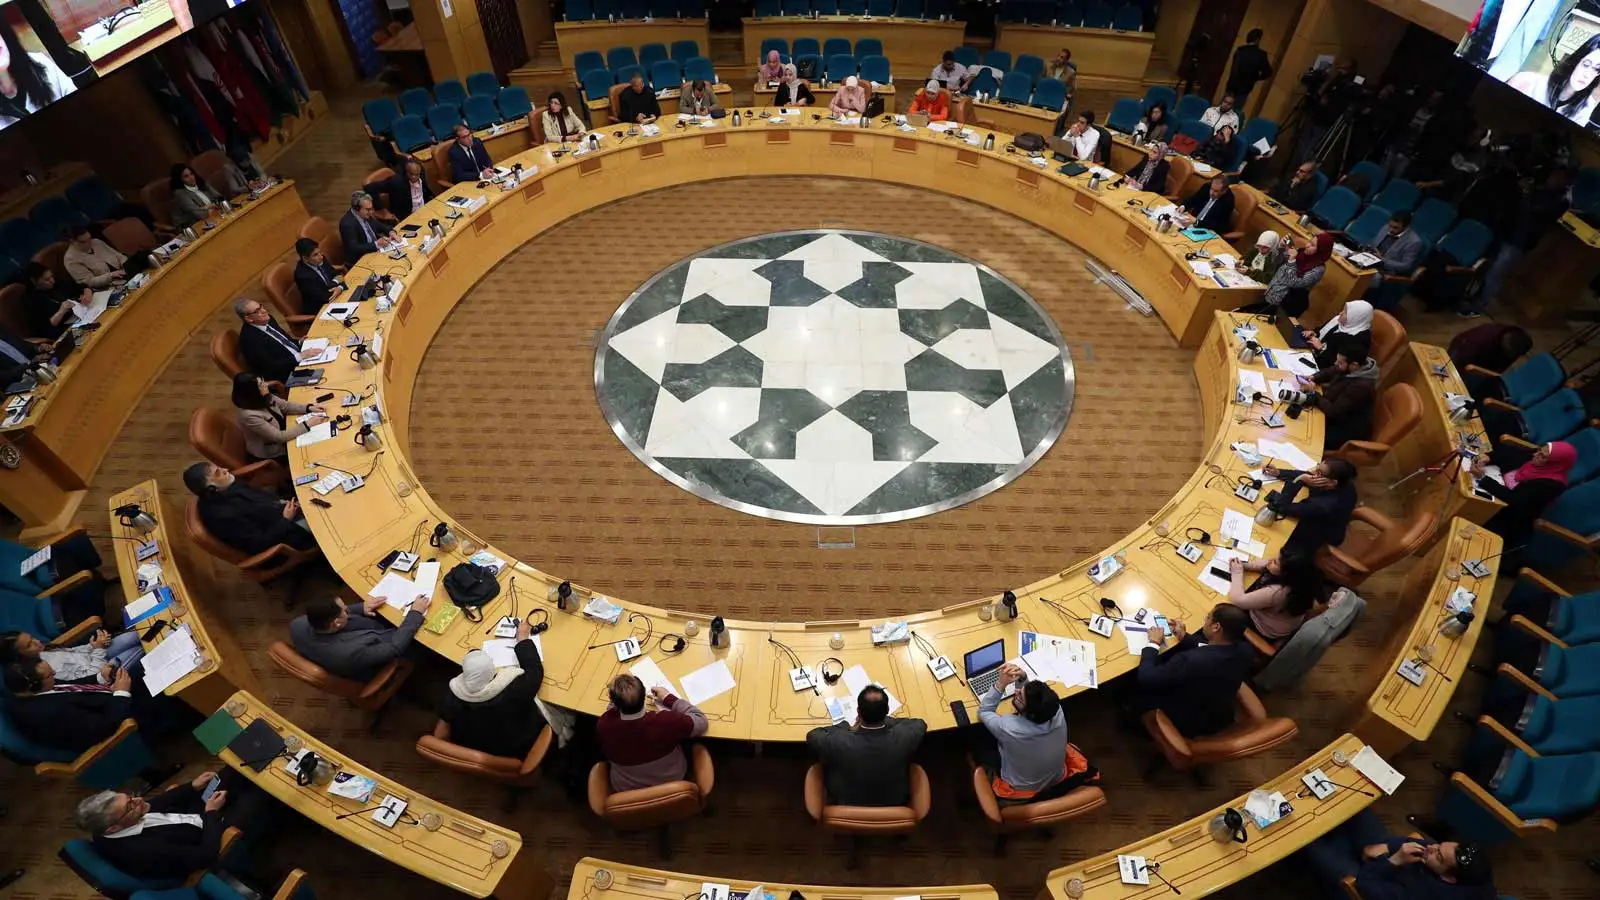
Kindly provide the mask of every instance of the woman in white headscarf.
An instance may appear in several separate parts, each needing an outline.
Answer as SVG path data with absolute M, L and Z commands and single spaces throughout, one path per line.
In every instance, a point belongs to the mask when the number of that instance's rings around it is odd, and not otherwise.
M 1266 230 L 1259 235 L 1254 246 L 1254 252 L 1247 261 L 1246 273 L 1262 284 L 1268 283 L 1284 261 L 1285 255 L 1281 246 L 1281 237 L 1274 231 Z
M 1314 351 L 1319 369 L 1332 365 L 1334 356 L 1340 353 L 1353 362 L 1364 360 L 1370 355 L 1372 338 L 1371 329 L 1374 313 L 1373 305 L 1363 300 L 1351 300 L 1346 303 L 1339 315 L 1330 319 L 1316 332 L 1304 331 L 1308 343 Z
M 837 91 L 830 105 L 830 113 L 835 116 L 858 116 L 864 114 L 867 99 L 865 89 L 861 86 L 857 76 L 851 75 L 845 79 L 844 83 Z
M 816 99 L 805 80 L 799 78 L 796 67 L 792 64 L 788 64 L 783 67 L 783 74 L 774 99 L 774 105 L 779 108 L 790 107 L 808 107 L 815 103 Z
M 453 743 L 496 756 L 522 759 L 527 755 L 547 722 L 559 732 L 564 723 L 570 736 L 570 722 L 560 709 L 543 705 L 537 698 L 543 679 L 543 665 L 537 648 L 530 637 L 530 624 L 525 618 L 517 627 L 514 650 L 519 665 L 497 668 L 488 652 L 473 649 L 463 658 L 463 672 L 449 681 L 449 692 L 441 705 L 439 717 L 449 731 L 443 738 Z

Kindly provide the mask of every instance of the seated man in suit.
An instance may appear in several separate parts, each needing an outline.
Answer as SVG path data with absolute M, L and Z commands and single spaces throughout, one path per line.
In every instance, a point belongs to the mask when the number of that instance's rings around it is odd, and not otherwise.
M 1351 515 L 1357 503 L 1356 484 L 1356 470 L 1353 464 L 1338 458 L 1322 460 L 1312 471 L 1280 470 L 1272 466 L 1265 466 L 1263 470 L 1266 477 L 1280 479 L 1286 485 L 1276 499 L 1269 498 L 1268 502 L 1279 515 L 1298 519 L 1296 527 L 1280 552 L 1284 556 L 1313 557 L 1324 546 L 1338 546 L 1344 541 Z M 1295 501 L 1302 488 L 1308 493 L 1305 500 Z
M 1378 268 L 1368 292 L 1368 296 L 1374 295 L 1380 288 L 1386 276 L 1411 278 L 1421 264 L 1426 249 L 1422 238 L 1410 229 L 1412 213 L 1402 210 L 1392 214 L 1385 233 L 1381 236 L 1376 249 L 1381 258 Z
M 184 470 L 183 477 L 185 485 L 197 498 L 198 514 L 207 531 L 218 540 L 243 553 L 255 555 L 280 544 L 299 550 L 315 548 L 316 540 L 304 523 L 296 499 L 281 500 L 273 494 L 239 481 L 226 469 L 208 462 L 196 462 Z
M 399 241 L 391 235 L 393 228 L 391 223 L 375 217 L 372 197 L 364 191 L 352 192 L 350 208 L 340 220 L 338 228 L 347 261 L 353 263 L 366 254 L 387 250 Z
M 223 832 L 230 826 L 244 827 L 264 811 L 265 795 L 253 788 L 246 779 L 230 769 L 219 773 L 206 771 L 187 783 L 151 795 L 148 800 L 133 794 L 101 790 L 79 802 L 74 815 L 75 826 L 91 835 L 94 849 L 101 858 L 125 874 L 144 879 L 181 879 L 218 863 Z M 207 800 L 202 794 L 215 776 L 219 779 L 218 787 Z
M 399 220 L 405 219 L 435 196 L 435 192 L 425 176 L 423 164 L 414 157 L 406 156 L 402 162 L 400 169 L 387 181 L 370 187 L 377 187 L 387 195 L 388 209 Z
M 275 322 L 263 304 L 251 298 L 240 298 L 233 303 L 236 314 L 240 319 L 239 347 L 249 371 L 268 381 L 286 381 L 298 366 L 300 351 L 300 343 Z
M 299 259 L 294 269 L 293 280 L 300 294 L 302 312 L 309 315 L 316 315 L 336 291 L 345 287 L 339 277 L 341 270 L 327 261 L 316 241 L 310 238 L 299 238 L 294 245 Z
M 415 599 L 398 627 L 392 627 L 375 615 L 385 602 L 383 598 L 367 598 L 361 606 L 351 607 L 336 598 L 323 597 L 308 601 L 305 615 L 292 620 L 290 627 L 290 641 L 297 652 L 336 676 L 362 682 L 368 681 L 387 665 L 404 654 L 425 620 L 431 601 L 431 594 Z
M 1270 194 L 1271 198 L 1281 203 L 1286 207 L 1298 213 L 1304 213 L 1313 206 L 1317 198 L 1315 177 L 1320 165 L 1313 159 L 1302 163 L 1283 178 Z
M 26 737 L 52 747 L 80 753 L 110 737 L 124 720 L 134 716 L 133 679 L 128 669 L 118 669 L 107 684 L 99 684 L 96 678 L 87 679 L 88 683 L 57 683 L 52 665 L 41 658 L 20 657 L 7 666 L 4 673 L 4 684 L 10 695 L 8 715 L 14 726 Z
M 823 766 L 827 798 L 830 804 L 857 806 L 898 806 L 909 801 L 909 767 L 927 729 L 925 721 L 917 718 L 889 718 L 889 695 L 878 685 L 868 685 L 858 693 L 856 722 L 814 728 L 807 734 L 806 743 Z
M 1184 737 L 1196 737 L 1218 733 L 1233 724 L 1236 696 L 1253 663 L 1253 651 L 1245 636 L 1251 620 L 1247 611 L 1230 603 L 1219 603 L 1208 613 L 1200 635 L 1187 634 L 1182 620 L 1169 620 L 1177 645 L 1167 654 L 1159 652 L 1167 637 L 1160 627 L 1148 630 L 1149 644 L 1142 649 L 1138 668 L 1131 682 L 1130 711 L 1137 716 L 1152 710 L 1161 710 Z
M 1184 202 L 1183 208 L 1193 219 L 1193 226 L 1210 230 L 1220 235 L 1230 231 L 1231 218 L 1234 210 L 1234 199 L 1226 177 L 1218 176 L 1202 187 Z
M 482 141 L 474 137 L 470 129 L 464 124 L 457 123 L 454 130 L 454 141 L 449 148 L 448 159 L 452 180 L 457 183 L 487 180 L 493 177 L 493 163 Z

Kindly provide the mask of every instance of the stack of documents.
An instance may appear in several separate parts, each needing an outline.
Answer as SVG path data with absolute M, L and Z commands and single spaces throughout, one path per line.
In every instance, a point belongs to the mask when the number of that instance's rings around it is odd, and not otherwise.
M 431 597 L 437 584 L 441 564 L 435 561 L 417 564 L 415 578 L 409 578 L 392 570 L 386 572 L 383 578 L 368 592 L 368 596 L 383 599 L 388 606 L 403 611 L 408 610 L 411 604 L 420 597 Z
M 306 447 L 331 439 L 334 435 L 334 424 L 330 421 L 325 421 L 317 425 L 310 427 L 306 433 L 295 438 L 296 447 Z M 342 473 L 339 479 L 344 480 Z
M 1032 679 L 1058 682 L 1069 688 L 1081 685 L 1097 689 L 1098 683 L 1096 649 L 1093 643 L 1046 634 L 1023 631 L 1021 635 L 1021 655 L 1019 660 Z
M 199 662 L 199 650 L 193 639 L 190 625 L 184 624 L 177 627 L 159 644 L 147 652 L 142 660 L 145 684 L 151 696 L 157 696 L 177 681 L 195 670 Z
M 1317 460 L 1289 442 L 1283 442 L 1261 439 L 1257 443 L 1258 449 L 1263 457 L 1278 460 L 1288 464 L 1287 468 L 1303 471 L 1309 471 L 1317 465 Z
M 317 338 L 304 340 L 301 345 L 301 350 L 299 361 L 302 366 L 316 365 L 332 361 L 339 356 L 339 348 L 330 346 L 330 341 L 326 338 Z
M 514 649 L 517 642 L 514 638 L 496 638 L 483 641 L 481 648 L 488 655 L 497 668 L 517 667 L 519 664 Z M 543 658 L 541 635 L 534 634 L 530 637 L 541 659 Z
M 661 687 L 674 696 L 684 696 L 664 674 L 657 663 L 650 657 L 646 656 L 632 665 L 628 671 L 640 680 L 647 692 L 657 687 Z

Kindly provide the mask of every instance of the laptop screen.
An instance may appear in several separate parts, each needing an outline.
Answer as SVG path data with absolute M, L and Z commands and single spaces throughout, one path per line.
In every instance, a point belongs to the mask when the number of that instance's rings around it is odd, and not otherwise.
M 1002 665 L 1005 661 L 1004 640 L 1001 639 L 965 654 L 964 661 L 967 676 L 971 677 Z

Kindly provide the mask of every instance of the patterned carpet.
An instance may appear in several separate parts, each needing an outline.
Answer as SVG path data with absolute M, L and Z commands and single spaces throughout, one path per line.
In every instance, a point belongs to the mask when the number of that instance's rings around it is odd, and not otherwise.
M 799 179 L 716 183 L 637 197 L 568 222 L 513 254 L 471 293 L 442 331 L 419 380 L 411 453 L 431 492 L 465 522 L 520 557 L 636 600 L 745 617 L 795 618 L 882 615 L 921 609 L 1032 580 L 1103 546 L 1153 512 L 1193 469 L 1202 444 L 1188 353 L 1177 349 L 1160 323 L 1129 311 L 1085 275 L 1080 254 L 1024 223 L 976 205 L 909 189 Z M 594 337 L 624 297 L 650 275 L 695 250 L 751 234 L 804 227 L 849 227 L 899 234 L 951 248 L 997 269 L 1028 291 L 1056 318 L 1077 365 L 1078 391 L 1072 419 L 1058 444 L 1018 481 L 965 507 L 921 520 L 857 529 L 854 550 L 818 550 L 814 528 L 745 516 L 695 498 L 648 471 L 610 433 L 593 399 Z M 1265 698 L 1269 708 L 1299 721 L 1298 740 L 1266 756 L 1222 768 L 1207 789 L 1167 773 L 1141 783 L 1146 746 L 1116 729 L 1105 696 L 1085 695 L 1068 708 L 1073 739 L 1105 773 L 1108 808 L 1049 837 L 1021 837 L 997 860 L 970 796 L 958 744 L 948 735 L 927 740 L 921 757 L 933 780 L 933 813 L 907 842 L 871 846 L 859 871 L 844 870 L 844 847 L 811 825 L 799 800 L 806 755 L 783 745 L 714 744 L 718 782 L 710 814 L 676 828 L 677 856 L 663 864 L 647 837 L 615 835 L 551 778 L 507 814 L 498 788 L 425 765 L 412 750 L 451 671 L 435 660 L 407 685 L 375 739 L 352 710 L 276 673 L 264 652 L 291 618 L 280 590 L 256 587 L 222 569 L 185 575 L 206 588 L 208 608 L 229 624 L 280 712 L 363 763 L 474 814 L 516 826 L 543 853 L 563 895 L 572 864 L 583 854 L 754 880 L 884 884 L 993 883 L 1008 900 L 1036 897 L 1048 869 L 1096 854 L 1191 817 L 1288 768 L 1347 727 L 1374 671 L 1367 658 L 1393 626 L 1384 609 L 1403 572 L 1387 571 L 1366 589 L 1370 614 L 1298 691 Z M 207 340 L 232 317 L 220 310 L 136 411 L 95 481 L 81 519 L 104 537 L 108 495 L 153 474 L 176 496 L 190 411 L 198 401 L 226 406 L 226 384 L 207 357 Z M 0 767 L 0 789 L 11 809 L 0 825 L 0 869 L 28 868 L 8 897 L 87 898 L 90 892 L 56 860 L 79 788 L 43 788 L 27 771 Z M 258 863 L 260 882 L 272 885 L 289 866 L 302 867 L 325 898 L 358 883 L 397 899 L 458 897 L 285 814 Z M 349 98 L 276 168 L 297 180 L 309 209 L 332 219 L 374 162 L 356 121 L 359 98 Z M 1563 830 L 1554 841 L 1497 850 L 1501 891 L 1531 900 L 1593 897 L 1595 881 L 1581 861 L 1597 845 L 1593 823 Z M 1409 781 L 1379 812 L 1398 831 L 1407 811 L 1428 809 L 1441 781 L 1429 762 L 1448 758 L 1465 731 L 1447 723 L 1432 742 L 1394 760 Z M 1215 896 L 1282 898 L 1307 891 L 1302 874 L 1290 863 Z M 1413 338 L 1442 342 L 1459 327 L 1458 319 L 1410 314 Z M 1362 479 L 1365 500 L 1390 507 L 1382 488 L 1394 475 L 1381 470 Z M 185 737 L 163 750 L 200 768 L 199 750 Z M 336 588 L 329 578 L 312 578 L 297 599 Z M 1479 686 L 1470 675 L 1461 690 L 1465 709 Z

